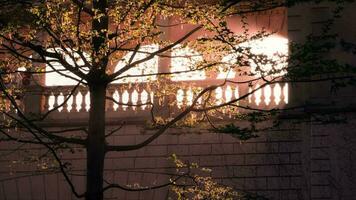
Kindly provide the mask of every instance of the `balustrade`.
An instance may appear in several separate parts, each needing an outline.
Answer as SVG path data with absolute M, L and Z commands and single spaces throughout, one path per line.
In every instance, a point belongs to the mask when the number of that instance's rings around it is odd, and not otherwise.
M 261 84 L 256 84 L 252 87 L 248 87 L 247 84 L 240 84 L 227 83 L 211 91 L 211 95 L 206 95 L 197 100 L 197 107 L 201 107 L 203 102 L 210 100 L 204 105 L 212 106 L 230 102 L 231 101 L 249 95 L 246 97 L 234 102 L 234 104 L 242 107 L 241 110 L 245 107 L 264 109 L 269 109 L 281 107 L 288 103 L 289 97 L 289 85 L 286 83 L 283 84 L 279 83 L 268 85 L 261 87 Z M 113 84 L 109 86 L 107 90 L 106 111 L 114 114 L 110 115 L 115 117 L 115 113 L 125 113 L 133 115 L 144 112 L 148 113 L 152 106 L 156 98 L 155 94 L 163 91 L 157 91 L 162 88 L 154 88 L 151 83 L 122 84 Z M 87 113 L 90 108 L 90 94 L 87 88 L 80 86 L 74 92 L 72 86 L 62 86 L 60 87 L 46 87 L 43 96 L 44 101 L 43 108 L 44 113 L 57 107 L 56 115 L 60 115 L 64 113 L 70 114 L 79 113 Z M 198 93 L 210 85 L 221 84 L 222 80 L 200 80 L 198 81 L 187 81 L 176 83 L 180 86 L 175 88 L 169 95 L 162 97 L 167 99 L 156 102 L 158 109 L 182 110 L 186 107 L 192 104 L 193 100 L 197 97 Z M 161 104 L 164 100 L 167 104 Z

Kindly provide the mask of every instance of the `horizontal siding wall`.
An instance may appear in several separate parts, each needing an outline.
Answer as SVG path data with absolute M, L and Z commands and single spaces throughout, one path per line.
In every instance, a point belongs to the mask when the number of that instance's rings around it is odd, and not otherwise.
M 172 162 L 167 158 L 174 153 L 182 160 L 197 163 L 202 167 L 213 169 L 210 175 L 220 183 L 232 186 L 236 190 L 259 194 L 274 199 L 297 199 L 301 191 L 301 141 L 297 130 L 279 131 L 262 135 L 258 138 L 242 142 L 229 135 L 204 132 L 198 134 L 193 132 L 185 133 L 181 130 L 175 130 L 158 138 L 155 142 L 139 150 L 108 154 L 105 163 L 105 179 L 110 182 L 132 185 L 139 182 L 141 186 L 160 184 L 168 182 L 171 176 L 165 174 L 176 172 Z M 0 196 L 4 199 L 74 199 L 61 174 L 43 174 L 35 175 L 34 170 L 38 166 L 32 166 L 12 162 L 15 153 L 7 156 L 2 156 L 0 162 L 2 167 L 1 169 Z M 165 199 L 170 196 L 168 188 L 137 193 L 112 190 L 106 193 L 106 199 Z M 144 140 L 149 135 L 136 126 L 132 125 L 123 128 L 116 136 L 111 137 L 109 142 L 113 144 L 135 143 Z M 85 169 L 85 152 L 73 153 L 63 153 L 64 160 L 70 162 L 73 174 L 83 174 Z M 84 180 L 82 176 L 70 176 L 82 192 L 84 189 Z M 1 145 L 1 155 L 8 154 L 12 152 L 10 145 Z M 44 150 L 37 146 L 32 146 L 31 152 L 43 152 Z M 14 171 L 10 175 L 9 171 Z

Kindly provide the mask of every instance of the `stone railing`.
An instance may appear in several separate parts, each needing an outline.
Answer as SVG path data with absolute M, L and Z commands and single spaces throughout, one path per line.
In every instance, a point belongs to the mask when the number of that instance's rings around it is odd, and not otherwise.
M 175 88 L 166 96 L 162 96 L 162 88 L 147 83 L 129 84 L 114 84 L 109 86 L 107 90 L 107 98 L 106 109 L 107 115 L 114 118 L 117 116 L 133 117 L 138 115 L 142 116 L 149 115 L 151 109 L 153 105 L 159 110 L 168 109 L 171 111 L 176 111 L 183 110 L 186 106 L 190 105 L 198 93 L 202 89 L 211 85 L 218 85 L 223 82 L 220 80 L 209 81 L 205 80 L 198 81 L 187 81 L 176 83 L 180 86 Z M 257 83 L 254 88 L 250 87 L 245 84 L 240 86 L 235 84 L 226 83 L 222 86 L 215 89 L 211 94 L 209 102 L 216 105 L 238 98 L 248 93 L 252 93 L 246 98 L 242 99 L 237 103 L 242 106 L 261 109 L 270 109 L 285 106 L 283 105 L 288 104 L 289 92 L 288 84 L 276 84 L 266 86 L 256 91 L 251 92 L 260 86 Z M 73 92 L 73 86 L 64 86 L 60 87 L 45 87 L 43 92 L 42 103 L 42 114 L 60 105 L 63 105 L 56 111 L 51 114 L 51 118 L 72 118 L 76 115 L 85 117 L 90 107 L 90 95 L 88 89 L 84 87 L 79 87 Z M 197 104 L 201 103 L 200 99 Z M 68 96 L 72 93 L 72 95 L 68 98 Z M 64 103 L 67 98 L 68 100 Z

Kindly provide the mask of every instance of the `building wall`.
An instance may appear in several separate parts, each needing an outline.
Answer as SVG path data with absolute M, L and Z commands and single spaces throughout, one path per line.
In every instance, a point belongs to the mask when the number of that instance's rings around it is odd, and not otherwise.
M 302 139 L 302 151 L 301 155 L 302 165 L 302 176 L 305 181 L 303 187 L 303 199 L 354 199 L 356 192 L 356 186 L 353 174 L 355 162 L 355 143 L 354 128 L 355 116 L 354 107 L 355 103 L 354 86 L 341 89 L 335 92 L 332 91 L 330 83 L 326 82 L 321 83 L 303 84 L 291 88 L 292 94 L 298 91 L 298 96 L 291 101 L 300 102 L 330 104 L 334 105 L 335 110 L 330 110 L 330 116 L 340 119 L 346 119 L 346 123 L 332 124 L 326 124 L 319 122 L 309 122 L 303 124 Z M 321 4 L 317 5 L 300 5 L 289 9 L 288 25 L 289 41 L 303 42 L 308 34 L 312 33 L 318 35 L 323 33 L 322 29 L 333 16 L 332 12 L 336 7 L 332 4 Z M 336 33 L 342 39 L 349 42 L 356 43 L 355 32 L 356 30 L 355 23 L 348 21 L 354 17 L 355 3 L 345 5 L 342 12 L 342 17 L 335 20 L 330 33 Z M 324 57 L 335 58 L 352 64 L 356 63 L 354 56 L 345 54 L 340 51 L 335 50 Z M 310 117 L 311 121 L 316 118 Z M 317 115 L 314 117 L 321 117 Z M 342 47 L 338 46 L 337 49 Z
M 129 152 L 117 153 L 108 153 L 105 165 L 105 180 L 117 182 L 124 185 L 138 183 L 143 186 L 169 182 L 169 176 L 164 173 L 175 173 L 175 167 L 168 157 L 174 153 L 182 160 L 198 163 L 202 167 L 212 168 L 211 176 L 221 183 L 232 186 L 238 190 L 262 194 L 275 199 L 279 199 L 283 197 L 296 198 L 301 191 L 301 140 L 298 131 L 291 129 L 265 134 L 258 138 L 242 142 L 228 135 L 204 132 L 200 133 L 190 130 L 172 130 L 167 134 L 163 135 L 152 144 L 142 149 Z M 60 174 L 56 175 L 38 175 L 27 177 L 21 177 L 31 170 L 28 164 L 12 163 L 11 166 L 6 166 L 7 161 L 15 159 L 12 153 L 7 157 L 2 157 L 2 166 L 1 173 L 2 179 L 6 177 L 10 178 L 19 177 L 13 180 L 2 181 L 0 185 L 2 199 L 74 199 Z M 113 190 L 106 194 L 107 199 L 165 199 L 171 195 L 167 188 L 159 190 L 136 193 Z M 124 144 L 138 142 L 147 137 L 150 133 L 143 133 L 137 125 L 130 125 L 121 130 L 118 134 L 110 139 L 109 143 Z M 73 173 L 80 174 L 85 172 L 85 153 L 77 153 L 73 154 L 66 152 L 64 157 L 72 163 Z M 7 146 L 1 146 L 2 155 L 12 152 Z M 76 184 L 85 180 L 81 177 L 71 176 Z M 44 151 L 35 145 L 31 151 Z M 17 172 L 12 175 L 8 174 L 9 171 Z M 19 157 L 27 153 L 22 152 Z M 32 169 L 37 167 L 32 165 Z M 32 186 L 28 188 L 27 184 Z
M 155 142 L 140 150 L 120 153 L 108 153 L 105 165 L 105 179 L 110 182 L 116 182 L 124 185 L 138 183 L 143 186 L 168 182 L 169 174 L 175 171 L 173 163 L 167 158 L 174 152 L 180 159 L 192 162 L 196 162 L 202 167 L 212 168 L 211 176 L 221 183 L 228 185 L 239 191 L 262 195 L 270 199 L 288 200 L 293 199 L 312 200 L 331 199 L 341 199 L 350 200 L 356 197 L 355 171 L 355 145 L 356 139 L 354 133 L 356 118 L 355 114 L 347 114 L 341 115 L 348 117 L 348 124 L 332 124 L 328 125 L 308 122 L 295 124 L 289 123 L 272 132 L 263 133 L 257 138 L 242 142 L 232 136 L 191 129 L 180 129 L 172 130 L 158 138 Z M 76 199 L 70 191 L 61 174 L 44 173 L 36 169 L 45 168 L 47 163 L 37 164 L 31 164 L 21 161 L 24 157 L 30 158 L 46 150 L 35 145 L 19 146 L 9 143 L 1 143 L 0 148 L 0 199 L 8 200 L 17 199 L 25 200 L 32 199 L 42 199 L 57 200 Z M 328 16 L 330 9 L 329 5 L 308 6 L 296 6 L 288 11 L 288 29 L 289 39 L 293 41 L 303 41 L 306 35 L 311 32 L 317 32 Z M 337 95 L 331 95 L 329 88 L 322 85 L 292 85 L 290 95 L 294 103 L 309 101 L 328 101 L 333 100 L 351 105 L 355 103 L 354 96 L 350 95 L 354 88 L 343 90 Z M 166 199 L 173 194 L 166 188 L 137 193 L 118 190 L 111 190 L 105 194 L 105 199 Z M 133 124 L 125 126 L 116 136 L 110 137 L 109 143 L 118 144 L 137 143 L 147 137 L 151 133 L 143 131 L 141 124 Z M 85 171 L 85 152 L 74 151 L 76 153 L 63 152 L 62 156 L 72 163 L 72 180 L 78 187 L 78 191 L 84 192 L 84 177 L 80 176 Z M 345 30 L 345 26 L 352 31 L 340 31 L 347 38 L 354 39 L 355 24 L 345 23 L 352 14 L 352 9 L 346 9 L 346 18 L 340 21 L 338 30 Z M 117 127 L 113 124 L 110 128 Z

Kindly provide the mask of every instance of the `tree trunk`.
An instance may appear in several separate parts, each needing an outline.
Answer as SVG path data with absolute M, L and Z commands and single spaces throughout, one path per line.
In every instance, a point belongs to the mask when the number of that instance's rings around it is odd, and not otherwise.
M 89 113 L 89 123 L 87 147 L 87 171 L 86 194 L 86 200 L 103 200 L 103 194 L 102 190 L 103 186 L 103 176 L 105 153 L 105 103 L 106 85 L 102 85 L 93 85 L 89 87 L 90 93 L 90 97 L 91 105 Z

